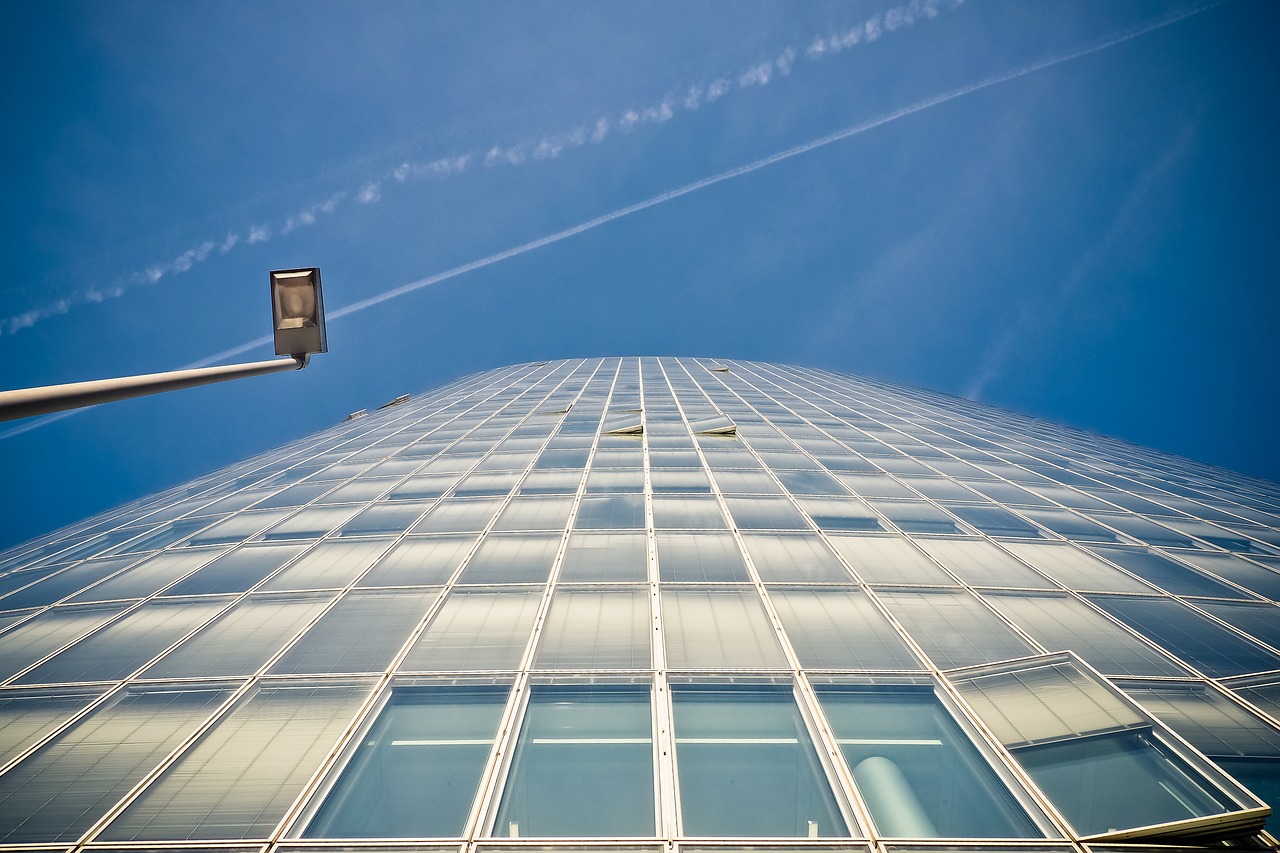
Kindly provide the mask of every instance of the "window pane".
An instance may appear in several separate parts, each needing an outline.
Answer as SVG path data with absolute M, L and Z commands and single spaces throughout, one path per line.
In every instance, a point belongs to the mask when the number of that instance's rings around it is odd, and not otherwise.
M 43 612 L 33 619 L 0 635 L 0 677 L 8 678 L 102 624 L 123 610 L 123 605 L 101 605 L 86 607 L 60 607 Z
M 1111 592 L 1152 592 L 1151 588 L 1084 551 L 1067 545 L 1059 545 L 1013 542 L 1004 544 L 1007 548 L 1034 568 L 1072 590 L 1091 590 Z
M 1033 525 L 1005 510 L 993 505 L 972 506 L 968 505 L 947 505 L 947 509 L 973 527 L 991 536 L 999 537 L 1036 538 L 1042 535 Z
M 973 586 L 1010 587 L 1036 589 L 1057 589 L 1058 585 L 1049 581 L 991 543 L 979 540 L 917 538 L 913 541 L 963 581 Z
M 514 536 L 492 535 L 486 537 L 458 578 L 458 583 L 469 584 L 500 583 L 544 583 L 549 576 L 561 539 L 560 534 L 550 535 L 528 535 Z
M 876 594 L 911 636 L 940 668 L 944 669 L 1025 656 L 1036 651 L 969 593 L 938 590 L 924 591 L 881 591 Z
M 672 691 L 681 812 L 684 835 L 731 837 L 824 837 L 849 835 L 789 689 L 770 688 L 700 689 L 690 687 Z
M 26 584 L 32 584 L 0 600 L 0 609 L 13 610 L 53 604 L 119 571 L 136 560 L 136 555 L 86 562 L 40 580 L 42 576 L 50 571 L 46 569 L 6 576 L 2 581 L 14 584 L 8 589 L 15 589 Z
M 946 837 L 1042 837 L 1040 832 L 949 714 L 941 707 L 931 690 L 855 689 L 827 688 L 820 692 L 822 706 L 860 791 L 882 835 L 923 838 Z
M 1020 595 L 990 594 L 985 598 L 1008 618 L 1033 637 L 1049 651 L 1071 650 L 1104 674 L 1119 675 L 1189 675 L 1186 669 L 1077 599 L 1063 595 Z
M 471 499 L 446 501 L 439 504 L 431 511 L 412 529 L 412 533 L 441 533 L 476 532 L 484 530 L 497 512 L 502 503 L 501 499 Z
M 264 590 L 294 590 L 344 587 L 353 579 L 367 568 L 385 549 L 388 543 L 384 541 L 328 542 L 320 543 L 280 574 L 274 577 L 263 586 Z
M 890 501 L 871 501 L 871 505 L 883 514 L 900 529 L 909 533 L 953 534 L 958 532 L 954 519 L 933 505 L 922 502 Z
M 908 542 L 899 538 L 847 536 L 834 535 L 830 539 L 833 546 L 852 566 L 861 579 L 869 583 L 930 584 L 955 586 L 957 582 Z
M 166 590 L 166 596 L 236 593 L 246 591 L 301 552 L 305 545 L 272 545 L 255 547 L 249 546 L 240 548 L 220 557 Z
M 700 468 L 690 468 L 662 469 L 651 469 L 650 478 L 653 493 L 708 493 L 711 489 L 710 482 L 705 471 Z
M 1280 647 L 1280 612 L 1274 604 L 1236 603 L 1201 601 L 1196 604 L 1219 619 L 1274 647 Z
M 376 535 L 380 534 L 391 535 L 400 534 L 410 527 L 427 509 L 431 503 L 427 501 L 406 501 L 375 504 L 343 525 L 338 535 L 343 537 Z
M 792 503 L 784 498 L 752 497 L 730 497 L 725 500 L 735 524 L 739 529 L 783 529 L 806 530 L 810 529 L 803 516 L 796 509 Z
M 1220 677 L 1280 669 L 1280 656 L 1252 643 L 1215 623 L 1176 600 L 1166 599 L 1111 596 L 1096 596 L 1091 599 L 1102 608 L 1149 637 L 1162 647 L 1211 677 Z
M 692 529 L 702 528 L 709 529 L 725 529 L 726 525 L 718 504 L 713 498 L 689 497 L 655 496 L 653 500 L 654 525 L 659 528 Z
M 745 563 L 734 539 L 728 534 L 705 533 L 699 534 L 681 534 L 659 533 L 657 537 L 657 550 L 660 576 L 663 581 L 692 581 L 696 582 L 739 581 L 745 582 L 749 579 Z
M 647 589 L 573 590 L 561 589 L 555 595 L 543 629 L 535 664 L 536 668 L 561 669 L 623 669 L 650 668 L 649 635 L 650 631 L 649 596 Z
M 361 506 L 348 506 L 326 507 L 313 506 L 299 510 L 296 514 L 267 531 L 262 538 L 269 540 L 284 539 L 312 539 L 319 538 L 343 524 L 360 510 Z M 238 540 L 244 536 L 232 537 Z
M 572 533 L 569 538 L 559 577 L 562 582 L 643 581 L 648 577 L 647 537 L 642 533 L 618 533 L 592 534 Z
M 474 535 L 450 536 L 410 537 L 397 544 L 358 584 L 362 587 L 443 584 L 448 582 L 472 548 L 478 537 Z
M 795 534 L 751 534 L 743 536 L 743 542 L 761 579 L 765 582 L 847 583 L 853 580 L 851 574 L 822 540 L 813 535 Z
M 184 577 L 222 553 L 219 549 L 200 549 L 196 550 L 160 553 L 117 575 L 69 599 L 73 602 L 114 600 L 145 597 Z
M 87 681 L 112 681 L 124 678 L 215 614 L 226 602 L 183 602 L 161 602 L 144 605 L 111 625 L 90 635 L 41 664 L 18 679 L 16 683 L 29 684 Z
M 309 838 L 449 837 L 461 835 L 491 748 L 506 699 L 507 689 L 396 690 L 303 835 Z
M 1207 596 L 1233 598 L 1244 598 L 1248 595 L 1235 588 L 1202 574 L 1191 568 L 1145 549 L 1100 546 L 1093 549 L 1097 554 L 1162 589 L 1176 595 Z
M 575 522 L 575 527 L 581 529 L 643 529 L 645 524 L 644 496 L 640 494 L 619 494 L 602 496 L 587 496 L 582 499 Z
M 149 678 L 204 677 L 247 675 L 254 673 L 329 602 L 330 597 L 310 595 L 287 599 L 276 597 L 249 598 L 238 603 L 226 613 L 146 670 L 144 676 Z
M 648 685 L 641 687 L 602 687 L 590 688 L 534 687 L 532 693 L 495 823 L 495 836 L 541 836 L 618 837 L 651 836 L 655 833 L 653 753 Z
M 298 640 L 272 669 L 275 674 L 325 673 L 349 673 L 383 671 L 441 593 L 438 589 L 408 592 L 353 592 L 340 601 Z
M 875 515 L 867 504 L 857 499 L 823 498 L 800 498 L 800 505 L 810 515 L 817 526 L 825 530 L 844 531 L 878 531 L 883 529 Z
M 872 603 L 863 591 L 855 589 L 800 589 L 770 588 L 769 595 L 802 666 L 809 668 L 855 669 L 919 669 L 922 665 L 908 649 L 888 620 Z
M 99 838 L 111 841 L 139 841 L 265 838 L 274 828 L 340 736 L 368 691 L 368 684 L 263 687 L 219 721 L 109 825 Z
M 772 628 L 754 589 L 721 589 L 717 590 L 667 589 L 662 592 L 662 602 L 667 663 L 669 668 L 740 668 L 785 666 L 785 659 Z
M 168 689 L 152 691 L 144 689 L 124 693 L 80 720 L 0 778 L 0 842 L 15 843 L 74 841 L 141 780 L 230 695 L 230 689 Z
M 6 691 L 0 695 L 0 763 L 7 762 L 29 746 L 45 732 L 85 707 L 100 695 L 101 690 L 67 688 L 63 689 L 45 689 L 26 691 Z
M 1280 757 L 1280 731 L 1203 683 L 1130 682 L 1121 686 L 1127 694 L 1201 751 L 1212 757 L 1229 756 Z
M 517 666 L 527 644 L 542 596 L 541 590 L 515 591 L 464 590 L 453 592 L 409 653 L 400 668 L 405 671 L 428 670 L 493 670 L 512 669 Z

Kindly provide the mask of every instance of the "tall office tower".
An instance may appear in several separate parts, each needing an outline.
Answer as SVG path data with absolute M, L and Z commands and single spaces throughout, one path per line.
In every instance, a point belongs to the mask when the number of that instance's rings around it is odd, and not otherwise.
M 1280 498 L 1276 485 L 957 399 L 814 370 L 702 359 L 615 358 L 520 365 L 471 376 L 18 548 L 0 557 L 0 847 L 4 849 L 302 851 L 850 851 L 1107 851 L 1265 845 L 1266 803 L 1280 800 Z

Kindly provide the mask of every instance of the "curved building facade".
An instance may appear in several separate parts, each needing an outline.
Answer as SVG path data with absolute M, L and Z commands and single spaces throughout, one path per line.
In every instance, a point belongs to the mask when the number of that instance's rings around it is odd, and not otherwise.
M 1266 482 L 938 394 L 809 369 L 706 359 L 608 358 L 519 365 L 467 377 L 0 555 L 0 849 L 303 851 L 339 850 L 582 851 L 1026 851 L 1032 853 L 1268 846 L 1268 803 L 1280 800 L 1280 487 Z

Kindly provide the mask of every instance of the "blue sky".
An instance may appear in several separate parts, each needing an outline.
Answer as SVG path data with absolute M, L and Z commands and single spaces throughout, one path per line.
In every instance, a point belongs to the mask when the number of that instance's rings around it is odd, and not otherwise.
M 751 358 L 821 367 L 949 392 L 1277 480 L 1278 230 L 1280 104 L 1275 3 L 1178 0 L 750 2 L 89 2 L 48 2 L 10 8 L 2 36 L 4 280 L 0 281 L 0 387 L 15 388 L 270 356 L 269 346 L 244 347 L 269 332 L 268 269 L 320 265 L 330 314 L 329 351 L 306 370 L 113 404 L 64 418 L 0 424 L 1 548 L 333 424 L 350 412 L 508 362 L 591 355 L 660 354 Z M 398 287 L 439 280 L 343 314 Z

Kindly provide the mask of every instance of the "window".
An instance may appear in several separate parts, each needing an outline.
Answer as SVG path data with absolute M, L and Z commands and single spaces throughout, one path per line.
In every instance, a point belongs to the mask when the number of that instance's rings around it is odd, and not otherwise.
M 848 831 L 789 688 L 768 685 L 728 688 L 693 685 L 672 688 L 677 766 L 684 834 L 694 836 L 750 837 L 771 836 L 812 837 L 847 836 Z
M 830 687 L 820 690 L 821 703 L 845 760 L 881 834 L 892 837 L 980 837 L 1003 838 L 1041 837 L 1041 833 L 929 688 L 882 688 Z
M 508 837 L 529 836 L 629 837 L 655 834 L 652 727 L 648 686 L 551 687 L 534 685 L 493 828 L 493 835 Z

